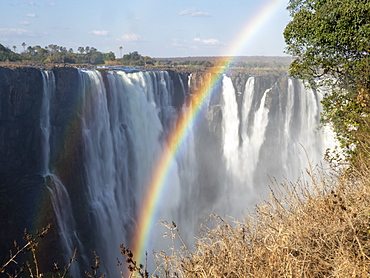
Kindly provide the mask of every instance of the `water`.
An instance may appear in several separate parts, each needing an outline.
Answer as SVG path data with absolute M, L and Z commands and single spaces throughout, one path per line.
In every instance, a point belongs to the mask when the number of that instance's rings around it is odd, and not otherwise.
M 41 71 L 43 83 L 43 95 L 40 118 L 42 153 L 42 177 L 43 175 L 45 185 L 50 195 L 54 211 L 60 239 L 63 250 L 63 257 L 66 263 L 72 258 L 74 249 L 78 247 L 83 254 L 84 248 L 77 234 L 75 220 L 73 216 L 71 201 L 67 190 L 56 173 L 51 172 L 50 167 L 49 169 L 51 148 L 50 141 L 52 130 L 50 115 L 51 113 L 51 100 L 55 91 L 55 78 L 52 71 Z M 70 273 L 74 276 L 79 274 L 79 263 L 75 262 L 70 269 Z
M 50 161 L 51 146 L 50 141 L 54 133 L 50 117 L 50 107 L 55 89 L 55 79 L 52 72 L 43 71 L 44 93 L 40 121 L 43 149 L 43 173 L 53 206 L 65 256 L 70 258 L 74 248 L 78 246 L 81 259 L 72 271 L 74 277 L 79 277 L 79 272 L 89 269 L 93 251 L 97 251 L 101 261 L 101 272 L 111 277 L 119 277 L 119 271 L 116 265 L 116 258 L 120 256 L 120 244 L 130 245 L 136 225 L 137 216 L 145 196 L 151 176 L 161 152 L 167 148 L 166 139 L 181 113 L 190 108 L 185 105 L 178 106 L 178 99 L 188 95 L 182 79 L 176 74 L 174 78 L 164 71 L 126 72 L 119 70 L 106 70 L 103 74 L 95 70 L 78 70 L 79 89 L 81 105 L 78 111 L 78 120 L 82 129 L 76 132 L 81 136 L 81 164 L 78 172 L 80 189 L 76 190 L 74 184 L 63 184 L 59 176 L 58 170 Z M 319 163 L 326 145 L 323 132 L 318 130 L 320 107 L 320 94 L 304 88 L 299 81 L 283 77 L 249 77 L 240 92 L 236 90 L 231 78 L 224 75 L 218 92 L 208 100 L 195 126 L 188 127 L 186 139 L 172 165 L 167 178 L 168 185 L 164 198 L 159 204 L 155 222 L 165 219 L 178 225 L 186 242 L 191 245 L 194 241 L 199 223 L 211 213 L 215 212 L 224 216 L 228 215 L 242 219 L 243 211 L 249 208 L 262 197 L 267 196 L 270 177 L 296 179 L 309 162 Z M 148 252 L 165 249 L 169 242 L 162 239 L 163 229 L 157 224 L 153 229 Z M 192 86 L 197 76 L 189 76 L 188 86 Z M 82 205 L 75 205 L 76 199 Z

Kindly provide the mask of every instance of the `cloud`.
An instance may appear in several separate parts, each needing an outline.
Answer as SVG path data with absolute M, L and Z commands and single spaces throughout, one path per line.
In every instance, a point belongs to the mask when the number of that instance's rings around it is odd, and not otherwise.
M 0 35 L 23 35 L 27 33 L 27 30 L 20 28 L 0 28 Z
M 187 15 L 191 14 L 191 10 L 187 9 L 188 10 L 183 10 L 179 12 L 179 15 Z
M 36 18 L 38 17 L 38 15 L 33 13 L 28 13 L 30 14 L 26 14 L 27 17 Z
M 48 6 L 54 6 L 58 5 L 54 2 L 50 2 L 49 4 L 48 2 Z
M 31 6 L 35 6 L 37 7 L 40 6 L 35 3 L 35 2 L 31 1 L 27 3 Z
M 172 47 L 184 47 L 184 46 L 183 42 L 177 39 L 173 39 L 172 43 L 171 44 Z
M 209 17 L 210 15 L 210 14 L 206 12 L 202 12 L 198 11 L 197 12 L 193 12 L 192 11 L 191 16 L 196 17 Z
M 138 21 L 142 20 L 138 17 L 134 17 L 133 20 Z
M 139 34 L 131 33 L 129 34 L 125 34 L 121 36 L 120 40 L 127 42 L 138 42 L 142 41 L 142 39 L 140 35 Z
M 179 12 L 179 15 L 185 16 L 198 17 L 210 17 L 210 14 L 207 12 L 202 12 L 196 9 L 185 9 L 187 10 L 183 10 Z
M 18 37 L 22 38 L 27 37 L 43 37 L 48 36 L 48 33 L 44 32 L 38 32 L 38 33 L 21 28 L 0 28 L 0 39 L 3 40 L 5 39 L 6 40 L 10 38 Z
M 31 23 L 27 21 L 21 21 L 20 24 L 26 26 L 30 25 Z
M 88 33 L 91 34 L 99 36 L 106 36 L 110 33 L 106 30 L 93 30 Z
M 205 45 L 223 45 L 225 44 L 221 42 L 217 39 L 206 39 L 194 38 L 194 41 L 197 42 L 198 42 Z

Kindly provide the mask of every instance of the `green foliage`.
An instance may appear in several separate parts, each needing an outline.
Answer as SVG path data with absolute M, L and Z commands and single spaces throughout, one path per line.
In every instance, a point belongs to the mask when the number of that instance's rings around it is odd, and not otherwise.
M 141 60 L 142 56 L 136 51 L 132 52 L 130 52 L 130 53 L 123 56 L 123 60 L 127 60 L 136 61 Z
M 1 43 L 0 45 L 0 61 L 17 61 L 21 60 L 21 56 L 20 55 L 15 53 L 8 48 L 4 47 Z
M 328 76 L 338 78 L 343 81 L 351 75 L 359 70 L 359 65 L 368 60 L 370 48 L 369 44 L 370 30 L 370 2 L 366 0 L 360 0 L 356 1 L 350 0 L 291 0 L 288 7 L 293 19 L 286 27 L 284 34 L 288 52 L 297 58 L 291 65 L 291 73 L 298 77 L 311 80 L 316 77 L 321 77 Z
M 287 67 L 282 63 L 278 63 L 274 61 L 275 62 L 269 63 L 271 62 L 239 62 L 233 63 L 228 66 L 233 67 L 234 67 L 250 69 L 268 69 L 272 68 L 277 69 L 283 69 Z
M 119 60 L 122 65 L 137 66 L 154 65 L 155 61 L 153 58 L 147 56 L 143 56 L 138 53 L 138 51 L 134 51 L 124 55 L 122 59 L 119 59 Z
M 104 60 L 109 61 L 114 61 L 115 59 L 115 54 L 111 51 L 108 53 L 104 54 Z
M 366 0 L 290 0 L 288 8 L 293 19 L 288 24 L 284 32 L 285 41 L 287 45 L 287 52 L 296 58 L 290 66 L 290 72 L 292 76 L 305 80 L 314 88 L 325 85 L 330 87 L 331 91 L 325 95 L 323 102 L 324 111 L 322 120 L 332 123 L 340 141 L 350 156 L 356 155 L 359 145 L 359 135 L 370 131 L 364 130 L 369 112 L 369 106 L 370 78 L 369 73 L 370 55 L 370 2 Z
M 96 48 L 87 46 L 88 47 L 79 47 L 78 50 L 79 53 L 75 53 L 71 47 L 68 51 L 66 47 L 51 44 L 43 48 L 39 45 L 26 47 L 26 43 L 23 43 L 24 51 L 21 55 L 15 53 L 1 45 L 0 50 L 0 61 L 28 61 L 40 63 L 61 63 L 84 64 L 104 64 L 104 61 L 115 61 L 115 56 L 113 52 L 105 53 L 98 52 Z M 13 47 L 15 50 L 16 48 L 14 45 Z
M 95 52 L 91 52 L 87 55 L 89 55 L 89 62 L 92 64 L 104 64 L 104 60 L 103 57 L 104 57 L 102 53 L 97 51 L 93 51 Z
M 192 60 L 194 61 L 187 60 L 183 61 L 175 62 L 168 60 L 163 60 L 158 62 L 159 65 L 174 66 L 195 66 L 208 67 L 212 67 L 213 65 L 214 64 L 209 61 L 199 60 Z

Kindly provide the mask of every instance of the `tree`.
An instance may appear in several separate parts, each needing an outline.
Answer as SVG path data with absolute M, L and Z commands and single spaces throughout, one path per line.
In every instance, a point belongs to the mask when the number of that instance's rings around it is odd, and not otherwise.
M 58 46 L 54 44 L 50 44 L 48 47 L 51 52 L 52 55 L 58 51 Z
M 4 47 L 1 43 L 0 45 L 0 61 L 16 61 L 21 60 L 21 56 L 18 54 L 13 52 L 8 48 Z
M 26 44 L 24 41 L 22 44 L 23 50 L 23 52 L 25 52 L 25 48 Z
M 83 47 L 78 47 L 78 53 L 79 51 L 81 55 L 82 54 L 85 52 L 85 48 Z
M 287 52 L 296 58 L 290 66 L 290 72 L 292 76 L 308 81 L 313 88 L 324 85 L 331 87 L 331 91 L 324 96 L 323 103 L 324 111 L 323 120 L 333 123 L 335 131 L 346 150 L 353 155 L 359 150 L 359 134 L 370 133 L 370 128 L 368 131 L 364 130 L 370 121 L 366 119 L 370 113 L 370 99 L 369 95 L 370 89 L 370 39 L 370 1 L 366 0 L 290 0 L 288 7 L 293 20 L 285 27 L 284 36 L 287 47 Z
M 91 64 L 104 64 L 103 54 L 101 52 L 95 51 L 90 55 L 89 60 Z
M 49 60 L 49 62 L 56 63 L 64 63 L 65 61 L 64 62 L 65 56 L 65 54 L 61 52 L 55 52 L 52 56 L 48 58 Z
M 16 52 L 17 47 L 15 46 L 13 46 L 14 53 L 15 52 Z
M 36 55 L 37 52 L 36 51 L 34 47 L 30 46 L 27 47 L 27 52 L 28 54 L 33 56 Z
M 347 78 L 351 71 L 358 71 L 358 67 L 361 62 L 368 59 L 370 49 L 369 45 L 370 29 L 370 2 L 367 0 L 359 0 L 355 1 L 349 0 L 291 0 L 288 9 L 293 19 L 287 26 L 284 32 L 285 40 L 288 46 L 287 49 L 289 53 L 296 57 L 295 61 L 291 64 L 291 73 L 301 78 L 310 79 L 318 77 L 329 76 L 340 78 L 340 81 Z
M 59 48 L 60 49 L 58 50 L 64 54 L 68 54 L 67 48 L 62 46 L 60 46 Z
M 122 59 L 122 51 L 123 47 L 121 46 L 119 48 L 120 52 L 120 56 Z
M 111 50 L 110 52 L 105 54 L 104 59 L 105 60 L 110 61 L 114 61 L 115 59 L 115 55 Z

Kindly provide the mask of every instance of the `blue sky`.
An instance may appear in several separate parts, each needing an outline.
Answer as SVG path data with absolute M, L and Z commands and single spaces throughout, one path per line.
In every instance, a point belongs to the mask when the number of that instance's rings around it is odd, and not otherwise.
M 120 55 L 119 47 L 123 46 L 123 53 L 137 51 L 141 54 L 156 57 L 218 56 L 225 55 L 226 51 L 240 35 L 241 28 L 265 5 L 272 0 L 89 0 L 35 0 L 31 1 L 13 0 L 0 0 L 0 43 L 11 48 L 16 45 L 18 52 L 22 51 L 22 42 L 32 46 L 39 45 L 44 47 L 50 44 L 55 44 L 76 50 L 80 46 L 87 46 L 94 47 L 103 52 L 113 51 L 116 55 Z M 255 32 L 255 33 L 236 54 L 246 56 L 260 55 L 267 56 L 285 56 L 284 50 L 285 46 L 282 33 L 289 20 L 289 14 L 286 8 L 288 0 L 282 2 Z

